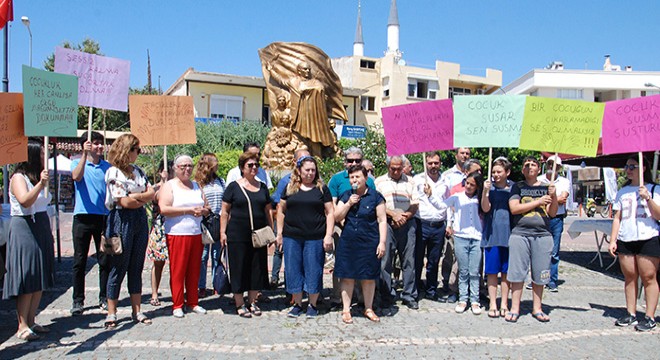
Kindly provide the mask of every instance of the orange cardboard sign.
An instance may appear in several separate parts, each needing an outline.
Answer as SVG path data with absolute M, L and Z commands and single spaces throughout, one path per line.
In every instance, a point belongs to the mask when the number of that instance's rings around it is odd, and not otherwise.
M 139 138 L 141 145 L 159 145 L 192 144 L 197 143 L 194 116 L 193 99 L 189 96 L 134 95 L 129 95 L 129 104 L 131 133 Z
M 23 93 L 0 93 L 0 165 L 3 165 L 27 161 L 27 148 L 28 138 L 24 134 L 23 105 Z

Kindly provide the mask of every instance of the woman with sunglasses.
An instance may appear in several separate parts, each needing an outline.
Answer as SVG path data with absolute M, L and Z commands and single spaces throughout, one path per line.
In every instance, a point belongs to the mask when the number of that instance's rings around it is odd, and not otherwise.
M 660 262 L 660 244 L 658 219 L 660 221 L 660 187 L 652 182 L 650 169 L 647 162 L 643 162 L 643 180 L 639 176 L 639 165 L 636 155 L 628 158 L 624 167 L 628 181 L 617 193 L 612 208 L 614 215 L 609 251 L 612 256 L 618 256 L 625 281 L 624 289 L 626 302 L 627 314 L 616 321 L 615 326 L 624 326 L 636 325 L 635 329 L 639 331 L 649 331 L 656 327 L 656 323 L 654 319 L 658 300 L 658 285 L 656 276 Z M 638 322 L 636 314 L 638 287 L 638 278 L 640 278 L 645 291 L 646 311 L 644 319 Z
M 206 314 L 206 310 L 198 304 L 197 284 L 199 277 L 201 258 L 203 247 L 201 236 L 201 219 L 210 213 L 205 197 L 199 185 L 191 179 L 193 165 L 191 156 L 185 155 L 178 155 L 174 161 L 174 169 L 175 177 L 164 185 L 160 192 L 159 207 L 164 219 L 164 230 L 166 235 L 170 266 L 170 285 L 172 293 L 173 309 L 173 316 L 177 318 L 184 318 L 184 302 L 189 310 L 197 314 Z M 186 296 L 184 301 L 184 287 Z
M 273 220 L 271 214 L 271 200 L 268 189 L 265 185 L 256 178 L 259 168 L 258 155 L 253 152 L 245 152 L 239 156 L 238 166 L 242 174 L 242 178 L 230 183 L 223 194 L 220 227 L 220 238 L 221 246 L 227 246 L 227 250 L 231 280 L 231 290 L 234 295 L 237 314 L 242 317 L 247 318 L 254 316 L 260 316 L 262 312 L 256 303 L 259 291 L 268 287 L 267 260 L 267 247 L 254 248 L 251 239 L 251 214 L 254 229 L 260 229 L 267 226 L 273 229 Z M 245 305 L 243 294 L 248 291 L 249 308 Z
M 152 200 L 155 193 L 144 172 L 134 163 L 140 153 L 139 139 L 131 134 L 124 134 L 115 140 L 108 153 L 109 162 L 113 165 L 106 173 L 105 181 L 108 187 L 105 204 L 110 210 L 108 221 L 108 229 L 121 237 L 123 253 L 112 257 L 107 289 L 108 305 L 108 313 L 105 323 L 106 328 L 113 328 L 117 326 L 117 307 L 121 284 L 125 276 L 128 275 L 128 289 L 132 310 L 132 317 L 135 322 L 146 324 L 151 324 L 151 320 L 141 311 L 142 274 L 149 232 L 146 212 L 144 205 Z

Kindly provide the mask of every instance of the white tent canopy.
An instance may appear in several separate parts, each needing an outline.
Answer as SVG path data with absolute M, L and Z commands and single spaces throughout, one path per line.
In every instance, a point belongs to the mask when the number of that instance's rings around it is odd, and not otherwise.
M 58 173 L 70 173 L 71 171 L 71 165 L 72 161 L 66 157 L 60 154 L 58 154 L 57 159 L 57 167 Z M 53 158 L 49 158 L 48 163 L 48 168 L 49 170 L 54 171 L 54 162 Z

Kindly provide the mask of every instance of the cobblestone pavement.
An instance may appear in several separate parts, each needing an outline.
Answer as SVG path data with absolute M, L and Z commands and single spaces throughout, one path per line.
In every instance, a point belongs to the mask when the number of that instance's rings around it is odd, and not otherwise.
M 559 293 L 544 293 L 544 309 L 552 319 L 549 323 L 540 323 L 531 316 L 531 291 L 524 290 L 522 316 L 516 324 L 505 323 L 502 318 L 492 319 L 485 315 L 455 314 L 452 305 L 422 299 L 417 312 L 399 304 L 393 316 L 383 318 L 380 324 L 373 324 L 354 310 L 354 325 L 343 325 L 339 312 L 328 312 L 322 306 L 322 314 L 314 319 L 287 319 L 283 290 L 266 292 L 273 300 L 262 306 L 264 313 L 260 318 L 244 319 L 234 314 L 232 302 L 229 297 L 212 296 L 201 300 L 200 304 L 210 311 L 205 315 L 186 314 L 184 319 L 172 318 L 167 267 L 161 289 L 163 302 L 159 308 L 148 305 L 151 262 L 146 262 L 143 277 L 143 309 L 153 320 L 153 325 L 134 324 L 130 319 L 130 312 L 125 285 L 120 298 L 119 325 L 115 330 L 106 330 L 103 326 L 105 315 L 95 306 L 98 293 L 97 267 L 90 263 L 87 279 L 87 308 L 83 316 L 70 317 L 71 295 L 71 267 L 70 230 L 65 222 L 62 227 L 63 241 L 63 262 L 57 265 L 57 287 L 44 293 L 43 308 L 37 317 L 39 323 L 50 327 L 51 332 L 38 341 L 26 343 L 15 339 L 16 321 L 13 301 L 0 301 L 0 358 L 54 359 L 59 358 L 126 359 L 173 358 L 327 358 L 350 359 L 373 358 L 383 359 L 406 358 L 465 359 L 498 358 L 524 359 L 587 358 L 656 358 L 660 343 L 660 330 L 640 334 L 631 328 L 618 328 L 613 325 L 615 319 L 625 313 L 622 278 L 616 264 L 610 271 L 602 270 L 597 261 L 587 264 L 596 255 L 593 234 L 584 234 L 574 241 L 564 234 L 560 279 L 564 281 Z M 324 278 L 327 289 L 332 281 L 327 273 Z M 607 266 L 612 259 L 603 254 Z M 638 315 L 642 315 L 643 309 L 640 305 Z

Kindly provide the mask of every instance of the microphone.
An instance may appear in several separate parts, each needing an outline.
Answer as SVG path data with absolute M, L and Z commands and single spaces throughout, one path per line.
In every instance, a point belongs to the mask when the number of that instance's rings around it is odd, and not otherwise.
M 355 182 L 354 184 L 352 184 L 351 194 L 356 194 L 357 192 L 358 186 Z

